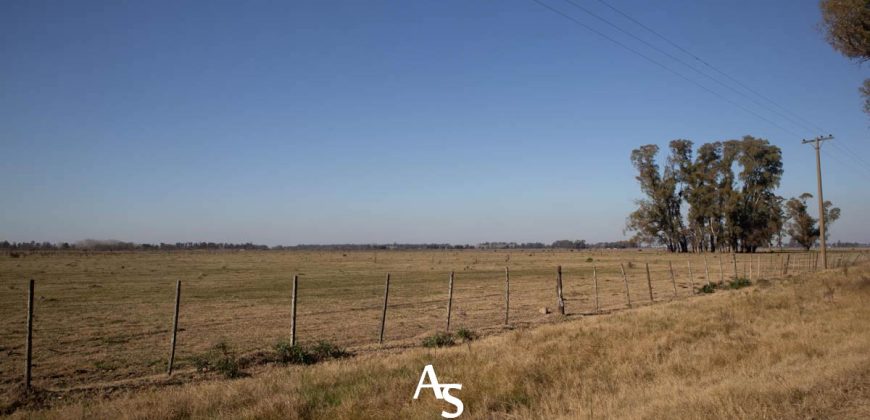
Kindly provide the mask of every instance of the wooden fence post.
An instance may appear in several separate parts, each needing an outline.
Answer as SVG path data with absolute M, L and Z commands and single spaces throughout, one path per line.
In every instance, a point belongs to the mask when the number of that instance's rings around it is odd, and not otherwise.
M 620 266 L 623 278 L 624 279 L 625 291 L 628 307 L 631 308 L 632 306 L 630 296 L 629 286 L 626 273 L 624 267 L 625 266 L 621 263 L 620 262 Z
M 25 389 L 29 390 L 31 386 L 32 370 L 32 341 L 33 323 L 34 297 L 35 281 L 30 278 L 29 283 L 27 302 L 27 327 L 25 347 L 25 368 L 24 383 Z
M 711 282 L 710 279 L 708 265 L 707 259 L 705 254 L 704 256 L 704 263 L 705 277 L 705 281 L 706 283 L 710 283 Z
M 732 256 L 733 270 L 733 278 L 735 281 L 738 277 L 737 268 L 736 257 L 736 253 L 734 252 L 732 252 Z
M 649 265 L 648 263 L 645 263 L 646 269 L 646 276 L 648 284 L 649 294 L 650 299 L 651 303 L 654 302 L 653 292 L 651 284 L 651 278 L 650 274 Z
M 178 325 L 180 303 L 181 281 L 177 279 L 176 287 L 176 291 L 174 311 L 170 350 L 170 354 L 168 363 L 167 374 L 171 376 L 173 370 L 176 347 L 176 341 Z
M 695 295 L 695 291 L 694 278 L 691 263 L 691 261 L 687 261 L 690 283 L 691 291 L 691 295 Z
M 753 261 L 752 254 L 749 254 L 749 263 L 748 261 L 749 266 L 749 270 L 748 279 L 751 281 L 753 277 Z
M 557 300 L 558 308 L 560 315 L 565 315 L 565 304 L 563 296 L 562 279 L 562 270 L 560 264 L 557 268 L 556 288 L 557 296 Z
M 593 278 L 595 297 L 595 302 L 596 312 L 600 312 L 599 295 L 598 285 L 597 274 L 597 270 L 595 265 L 593 265 Z
M 790 261 L 790 255 L 789 253 L 786 257 L 786 261 L 785 263 L 784 270 L 783 274 L 784 276 L 788 274 L 788 272 Z
M 718 256 L 719 264 L 719 268 L 720 268 L 719 272 L 720 276 L 720 283 L 724 283 L 724 274 L 722 258 L 722 256 L 721 252 Z
M 669 259 L 669 268 L 672 281 L 673 289 L 674 293 L 674 297 L 677 297 L 677 289 L 675 281 L 675 276 L 671 261 Z
M 293 280 L 292 286 L 291 305 L 291 336 L 290 341 L 291 347 L 296 345 L 297 339 L 297 325 L 296 321 L 297 315 L 297 295 L 298 279 L 298 275 L 294 275 Z
M 450 272 L 449 280 L 448 303 L 447 307 L 446 328 L 446 332 L 449 332 L 450 326 L 451 316 L 452 304 L 453 292 L 454 276 L 454 272 Z
M 390 273 L 387 273 L 386 277 L 384 297 L 382 313 L 379 338 L 379 343 L 383 344 L 385 329 L 385 323 L 387 311 L 390 282 Z
M 505 266 L 505 313 L 504 324 L 509 326 L 509 314 L 510 292 L 510 277 L 509 268 Z

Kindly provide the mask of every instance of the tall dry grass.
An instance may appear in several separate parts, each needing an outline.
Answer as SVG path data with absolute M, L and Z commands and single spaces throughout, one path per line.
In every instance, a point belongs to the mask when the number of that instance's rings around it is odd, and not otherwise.
M 411 398 L 424 365 L 433 363 L 442 383 L 463 383 L 462 391 L 454 392 L 466 405 L 465 418 L 753 418 L 870 418 L 870 315 L 870 270 L 865 266 L 768 282 L 735 291 L 720 291 L 711 295 L 492 336 L 470 344 L 446 349 L 413 349 L 394 354 L 379 353 L 307 367 L 269 368 L 250 378 L 181 385 L 131 393 L 104 401 L 80 401 L 39 411 L 18 411 L 13 418 L 436 418 L 442 410 L 453 408 L 425 393 L 418 401 Z

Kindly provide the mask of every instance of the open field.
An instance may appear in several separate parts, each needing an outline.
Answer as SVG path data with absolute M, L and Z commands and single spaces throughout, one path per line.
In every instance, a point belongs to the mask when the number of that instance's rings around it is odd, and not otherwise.
M 515 328 L 551 322 L 560 318 L 538 312 L 543 306 L 555 311 L 555 267 L 562 264 L 568 318 L 595 312 L 592 266 L 597 268 L 601 310 L 606 311 L 627 307 L 620 262 L 627 268 L 631 300 L 635 306 L 650 303 L 644 264 L 649 263 L 655 301 L 675 299 L 668 263 L 674 264 L 677 298 L 689 297 L 691 288 L 687 264 L 691 260 L 696 288 L 705 281 L 704 258 L 647 251 L 570 252 L 546 250 L 450 251 L 314 252 L 291 251 L 217 252 L 49 253 L 0 258 L 0 385 L 5 390 L 20 382 L 24 357 L 26 278 L 36 278 L 33 384 L 44 389 L 57 389 L 160 376 L 165 372 L 176 279 L 183 282 L 176 365 L 181 372 L 191 371 L 191 359 L 221 340 L 243 353 L 267 349 L 289 335 L 291 278 L 299 273 L 298 334 L 301 343 L 329 340 L 359 353 L 384 347 L 395 349 L 419 345 L 421 337 L 444 327 L 448 272 L 456 271 L 452 327 L 464 326 L 485 334 L 504 330 L 504 267 L 511 267 L 511 323 Z M 377 345 L 384 277 L 389 271 L 392 275 L 385 345 Z M 752 255 L 756 278 L 760 266 L 768 278 L 780 272 L 781 254 Z M 813 260 L 809 254 L 790 254 L 790 274 L 808 270 Z M 719 280 L 720 255 L 707 255 L 711 280 Z M 748 272 L 749 255 L 737 255 L 738 272 Z M 724 278 L 729 278 L 733 269 L 731 255 L 723 255 Z M 831 261 L 851 262 L 858 254 L 833 254 Z
M 463 390 L 453 393 L 463 400 L 469 418 L 868 418 L 870 411 L 870 333 L 863 320 L 870 319 L 870 270 L 865 262 L 859 266 L 760 282 L 755 286 L 553 324 L 531 329 L 520 328 L 447 350 L 408 349 L 395 354 L 363 353 L 354 358 L 306 367 L 268 367 L 251 378 L 203 382 L 141 391 L 103 401 L 74 402 L 39 412 L 19 412 L 15 415 L 36 417 L 155 418 L 434 418 L 449 406 L 427 394 L 416 401 L 410 400 L 423 365 L 433 363 L 442 383 L 462 382 Z M 252 256 L 164 256 L 159 258 L 227 259 L 238 264 L 245 259 L 298 258 L 302 255 L 256 254 Z M 461 259 L 493 260 L 486 253 L 415 253 L 417 260 L 441 254 L 455 264 Z M 589 254 L 554 254 L 536 258 L 567 261 L 578 271 Z M 389 264 L 390 256 L 378 255 L 379 264 Z M 551 274 L 541 266 L 541 282 Z M 615 255 L 636 260 L 640 255 Z M 227 335 L 244 333 L 227 328 Z M 343 261 L 338 252 L 331 263 Z M 408 254 L 392 254 L 408 260 Z

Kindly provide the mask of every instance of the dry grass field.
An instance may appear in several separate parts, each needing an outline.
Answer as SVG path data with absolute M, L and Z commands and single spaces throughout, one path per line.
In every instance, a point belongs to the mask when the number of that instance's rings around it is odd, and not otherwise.
M 480 251 L 299 252 L 52 253 L 0 258 L 0 353 L 0 376 L 5 392 L 20 381 L 23 359 L 26 278 L 37 279 L 34 339 L 34 386 L 73 395 L 76 389 L 123 389 L 123 384 L 152 384 L 155 390 L 142 390 L 108 404 L 59 406 L 63 415 L 171 417 L 204 416 L 242 417 L 379 416 L 432 417 L 441 411 L 432 401 L 412 404 L 409 399 L 423 360 L 434 360 L 447 379 L 461 379 L 466 386 L 461 393 L 472 418 L 493 411 L 512 416 L 700 417 L 712 414 L 733 417 L 781 417 L 787 405 L 801 413 L 832 402 L 812 400 L 838 383 L 850 369 L 859 369 L 859 384 L 866 392 L 868 334 L 860 320 L 867 319 L 868 280 L 855 272 L 790 277 L 783 283 L 691 299 L 687 264 L 691 260 L 696 288 L 706 281 L 703 258 L 647 252 Z M 253 378 L 162 387 L 169 342 L 175 279 L 183 281 L 177 361 L 180 382 L 198 382 L 190 361 L 218 341 L 225 341 L 242 354 L 265 350 L 289 335 L 291 275 L 299 273 L 298 333 L 301 343 L 329 340 L 358 354 L 351 359 L 303 368 L 260 367 Z M 448 272 L 456 271 L 452 325 L 491 335 L 503 332 L 504 266 L 511 268 L 511 330 L 468 346 L 446 350 L 404 349 L 419 346 L 421 338 L 444 327 Z M 650 264 L 655 301 L 675 302 L 589 318 L 595 309 L 591 267 L 597 267 L 601 310 L 606 312 L 626 307 L 620 262 L 627 267 L 632 301 L 636 307 L 650 303 L 644 264 Z M 555 267 L 562 264 L 568 319 L 584 319 L 530 330 L 526 327 L 564 319 L 539 313 L 541 307 L 555 308 Z M 385 345 L 376 345 L 385 273 L 393 273 Z M 753 255 L 754 278 L 760 267 L 768 279 L 779 271 L 780 254 Z M 791 253 L 789 275 L 808 270 L 812 258 Z M 707 256 L 711 280 L 719 280 L 719 256 Z M 826 299 L 819 275 L 826 276 L 837 292 Z M 740 255 L 737 268 L 748 276 L 749 256 Z M 851 262 L 858 254 L 835 254 L 831 261 Z M 767 393 L 791 401 L 782 407 L 770 406 L 772 395 Z M 723 264 L 726 280 L 734 268 L 729 254 Z M 670 276 L 669 261 L 675 269 L 677 299 Z

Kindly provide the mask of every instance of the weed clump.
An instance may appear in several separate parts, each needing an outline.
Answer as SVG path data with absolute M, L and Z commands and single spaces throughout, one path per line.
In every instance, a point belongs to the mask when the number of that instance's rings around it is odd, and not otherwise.
M 709 282 L 705 284 L 699 289 L 701 293 L 708 294 L 715 292 L 716 287 L 717 289 L 717 284 L 712 282 Z
M 745 278 L 738 278 L 736 279 L 728 282 L 728 287 L 731 289 L 738 289 L 746 287 L 751 286 L 752 282 L 749 279 Z
M 229 345 L 225 342 L 219 342 L 212 347 L 209 351 L 204 354 L 194 357 L 193 362 L 197 372 L 203 373 L 210 371 L 215 371 L 227 378 L 236 378 L 242 375 L 241 369 L 239 361 L 235 353 Z
M 470 342 L 477 338 L 477 334 L 473 331 L 462 326 L 456 333 L 457 337 L 465 342 Z
M 455 340 L 453 334 L 446 332 L 438 332 L 433 335 L 423 339 L 423 346 L 428 348 L 443 347 L 451 346 L 455 344 Z
M 278 363 L 285 364 L 313 364 L 314 362 L 312 355 L 304 347 L 297 345 L 292 345 L 286 341 L 279 341 L 275 346 L 276 360 Z
M 276 361 L 283 364 L 299 364 L 308 365 L 331 359 L 338 359 L 350 356 L 350 353 L 338 346 L 326 341 L 321 341 L 312 346 L 291 345 L 286 341 L 280 341 L 275 345 Z

